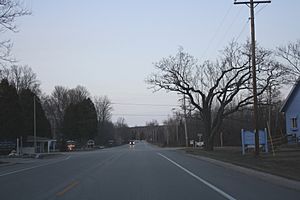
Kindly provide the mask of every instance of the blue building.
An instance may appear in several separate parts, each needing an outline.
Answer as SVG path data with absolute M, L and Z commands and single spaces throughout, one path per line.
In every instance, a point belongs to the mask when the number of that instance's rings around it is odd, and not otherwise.
M 280 111 L 285 113 L 286 125 L 286 131 L 287 135 L 295 135 L 298 139 L 299 142 L 300 140 L 300 77 L 299 77 L 286 99 Z

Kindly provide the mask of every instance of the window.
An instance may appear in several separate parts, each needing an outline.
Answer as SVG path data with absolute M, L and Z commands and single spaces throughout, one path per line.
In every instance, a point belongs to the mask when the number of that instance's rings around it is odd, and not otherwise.
M 297 118 L 293 117 L 295 118 L 291 118 L 291 124 L 292 122 L 291 126 L 292 124 L 291 128 L 293 129 L 297 129 L 298 128 L 297 125 Z

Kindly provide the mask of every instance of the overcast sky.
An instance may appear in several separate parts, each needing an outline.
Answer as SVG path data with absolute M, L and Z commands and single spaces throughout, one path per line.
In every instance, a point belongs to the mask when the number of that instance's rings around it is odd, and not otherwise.
M 107 95 L 114 102 L 113 121 L 122 116 L 130 126 L 143 125 L 154 118 L 161 122 L 172 114 L 172 109 L 178 104 L 176 94 L 162 92 L 153 93 L 144 82 L 145 78 L 154 70 L 153 63 L 164 57 L 175 54 L 179 46 L 201 60 L 218 58 L 220 50 L 234 38 L 243 43 L 249 36 L 249 25 L 248 21 L 249 11 L 248 7 L 244 5 L 233 5 L 233 0 L 217 0 L 213 1 L 195 0 L 71 0 L 26 0 L 24 5 L 32 11 L 32 15 L 17 20 L 20 32 L 16 33 L 6 33 L 5 37 L 12 38 L 14 45 L 13 53 L 22 65 L 29 65 L 37 75 L 44 93 L 49 94 L 53 91 L 54 86 L 59 85 L 71 88 L 81 85 L 86 87 L 93 96 Z M 273 0 L 271 4 L 256 6 L 256 37 L 261 46 L 272 48 L 300 39 L 300 0 Z M 127 104 L 158 104 L 167 106 L 133 105 L 124 105 Z

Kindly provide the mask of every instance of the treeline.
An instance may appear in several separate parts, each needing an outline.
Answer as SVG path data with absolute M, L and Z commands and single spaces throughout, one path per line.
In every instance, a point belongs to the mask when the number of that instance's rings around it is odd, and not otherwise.
M 81 85 L 71 89 L 61 86 L 55 86 L 53 92 L 49 95 L 42 94 L 40 87 L 40 83 L 37 79 L 36 74 L 27 66 L 18 66 L 14 65 L 10 67 L 2 67 L 0 71 L 0 110 L 0 140 L 13 140 L 18 137 L 23 137 L 25 140 L 27 136 L 34 134 L 34 113 L 36 116 L 36 132 L 38 137 L 46 137 L 56 139 L 61 144 L 68 140 L 74 140 L 80 145 L 85 145 L 88 139 L 96 140 L 96 144 L 103 145 L 112 144 L 120 144 L 127 141 L 129 137 L 128 127 L 124 119 L 119 119 L 117 123 L 113 124 L 111 120 L 112 112 L 113 108 L 111 102 L 108 97 L 104 96 L 91 98 L 90 94 L 86 88 Z
M 138 139 L 145 139 L 149 142 L 162 146 L 185 146 L 186 142 L 185 133 L 185 119 L 186 121 L 188 144 L 192 140 L 196 142 L 203 139 L 205 132 L 205 130 L 202 119 L 198 113 L 188 109 L 188 111 L 185 118 L 182 110 L 178 110 L 161 125 L 155 120 L 146 123 L 145 127 L 132 127 L 130 130 L 133 135 Z M 214 146 L 241 146 L 241 129 L 249 130 L 253 130 L 253 111 L 250 106 L 248 109 L 240 110 L 225 118 L 221 128 L 214 139 Z M 284 114 L 279 111 L 283 103 L 279 97 L 273 96 L 273 103 L 270 105 L 263 104 L 262 101 L 259 105 L 259 119 L 258 125 L 261 130 L 267 128 L 270 132 L 271 138 L 277 138 L 285 135 L 285 125 Z M 202 138 L 199 138 L 200 134 Z
M 148 122 L 142 131 L 135 132 L 133 127 L 133 132 L 145 138 L 150 142 L 163 146 L 185 146 L 185 138 L 184 115 L 177 112 L 167 120 L 164 121 L 163 125 L 159 125 L 156 121 Z M 241 129 L 249 130 L 253 130 L 253 110 L 249 108 L 249 109 L 239 111 L 224 119 L 224 123 L 222 125 L 221 131 L 217 133 L 214 139 L 214 146 L 241 146 Z M 285 135 L 285 126 L 284 115 L 280 111 L 282 101 L 278 101 L 270 107 L 267 105 L 259 105 L 259 128 L 262 129 L 269 127 L 272 138 L 276 138 Z M 199 134 L 202 134 L 202 140 L 205 133 L 202 119 L 196 114 L 188 113 L 186 117 L 187 131 L 188 140 L 199 141 Z
M 14 139 L 18 137 L 25 137 L 33 134 L 34 120 L 34 102 L 35 100 L 36 120 L 36 129 L 40 136 L 45 137 L 51 137 L 50 124 L 47 119 L 39 98 L 34 92 L 28 88 L 22 88 L 18 91 L 14 85 L 10 83 L 7 79 L 2 79 L 0 85 L 0 122 L 0 139 Z
M 71 89 L 61 86 L 55 86 L 53 92 L 49 95 L 43 97 L 43 106 L 47 116 L 50 121 L 52 129 L 53 137 L 63 140 L 74 140 L 83 145 L 88 139 L 94 139 L 97 144 L 106 145 L 113 140 L 116 145 L 125 142 L 126 132 L 119 133 L 118 129 L 127 127 L 126 122 L 113 124 L 111 120 L 113 108 L 111 102 L 107 96 L 95 97 L 92 99 L 90 94 L 86 88 L 82 86 L 78 86 L 75 88 Z

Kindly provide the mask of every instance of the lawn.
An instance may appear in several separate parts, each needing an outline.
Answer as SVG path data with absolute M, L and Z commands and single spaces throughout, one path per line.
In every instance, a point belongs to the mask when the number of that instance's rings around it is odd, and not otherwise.
M 275 156 L 272 155 L 272 153 L 266 154 L 267 153 L 262 153 L 257 157 L 254 156 L 253 152 L 250 152 L 243 156 L 241 153 L 241 147 L 216 147 L 214 151 L 210 152 L 197 148 L 186 148 L 185 151 L 191 154 L 204 156 L 215 159 L 231 163 L 237 165 L 265 172 L 295 180 L 300 181 L 300 147 L 282 147 L 278 148 L 275 152 Z

